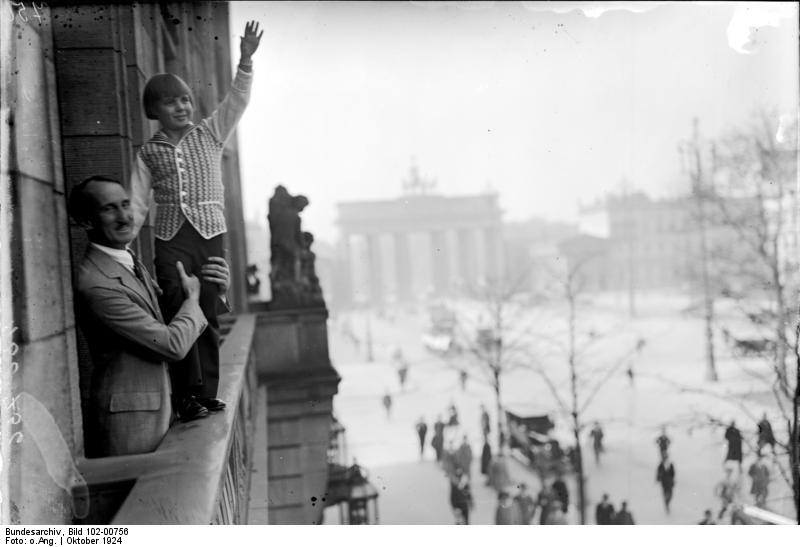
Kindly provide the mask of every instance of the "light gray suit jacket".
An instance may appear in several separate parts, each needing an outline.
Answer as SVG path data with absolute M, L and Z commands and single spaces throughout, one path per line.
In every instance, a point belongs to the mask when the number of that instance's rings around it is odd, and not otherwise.
M 107 254 L 90 246 L 78 270 L 77 295 L 79 324 L 88 342 L 93 364 L 87 422 L 90 426 L 86 436 L 87 456 L 93 457 L 143 453 L 155 450 L 170 425 L 171 413 L 169 376 L 166 361 L 177 361 L 183 358 L 208 323 L 197 302 L 186 300 L 170 324 L 165 324 L 158 305 L 155 284 L 143 266 L 139 266 L 144 273 L 145 283 Z

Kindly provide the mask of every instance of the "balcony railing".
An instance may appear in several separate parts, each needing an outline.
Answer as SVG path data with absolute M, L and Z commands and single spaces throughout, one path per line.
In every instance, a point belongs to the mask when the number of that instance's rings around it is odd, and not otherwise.
M 123 524 L 240 524 L 247 520 L 257 386 L 252 345 L 255 323 L 254 315 L 239 315 L 227 334 L 220 350 L 220 376 L 219 397 L 228 402 L 228 408 L 201 420 L 173 425 L 155 452 L 146 454 L 84 460 L 79 467 L 89 486 L 91 503 L 96 505 L 90 509 L 91 522 Z

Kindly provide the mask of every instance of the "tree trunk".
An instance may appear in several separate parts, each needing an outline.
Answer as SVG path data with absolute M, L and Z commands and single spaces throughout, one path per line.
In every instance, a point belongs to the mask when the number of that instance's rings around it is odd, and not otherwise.
M 497 420 L 497 436 L 498 442 L 497 449 L 497 453 L 500 454 L 505 443 L 505 436 L 503 430 L 503 420 L 500 383 L 500 377 L 499 370 L 495 369 L 494 372 L 494 388 L 496 404 Z
M 575 457 L 577 481 L 578 493 L 578 505 L 580 520 L 580 524 L 586 524 L 585 482 L 580 434 L 580 426 L 577 413 L 573 413 L 573 429 L 575 444 Z

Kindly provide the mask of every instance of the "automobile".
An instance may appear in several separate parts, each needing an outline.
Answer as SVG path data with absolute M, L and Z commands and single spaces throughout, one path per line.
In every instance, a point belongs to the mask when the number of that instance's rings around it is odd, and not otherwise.
M 507 409 L 505 412 L 508 431 L 509 449 L 521 460 L 536 471 L 542 478 L 570 472 L 573 468 L 572 461 L 572 450 L 565 432 L 559 429 L 549 414 L 516 412 Z

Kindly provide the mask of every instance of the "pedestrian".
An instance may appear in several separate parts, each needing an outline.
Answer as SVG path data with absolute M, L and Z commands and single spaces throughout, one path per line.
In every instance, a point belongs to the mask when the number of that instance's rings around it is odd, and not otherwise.
M 539 525 L 543 525 L 546 523 L 551 504 L 555 499 L 553 492 L 549 485 L 546 483 L 542 483 L 542 489 L 537 497 L 537 506 L 540 511 Z
M 456 463 L 464 472 L 469 477 L 471 477 L 471 469 L 473 457 L 472 449 L 468 442 L 468 438 L 464 434 L 461 444 L 456 453 Z
M 608 493 L 604 493 L 601 502 L 597 504 L 595 511 L 595 516 L 596 524 L 601 525 L 610 525 L 614 523 L 615 511 L 613 506 L 610 502 Z
M 481 455 L 481 472 L 486 478 L 486 484 L 489 484 L 489 478 L 490 468 L 492 460 L 492 454 L 490 445 L 487 437 L 485 435 L 483 447 Z
M 634 525 L 635 523 L 632 513 L 628 510 L 627 501 L 622 501 L 620 510 L 616 514 L 614 520 L 614 525 Z
M 420 418 L 416 425 L 416 431 L 418 436 L 420 449 L 420 459 L 423 459 L 424 455 L 425 440 L 427 435 L 428 427 L 423 417 Z
M 442 456 L 444 444 L 444 431 L 445 425 L 439 415 L 434 425 L 434 434 L 432 438 L 431 444 L 435 451 L 436 457 L 436 461 L 439 462 L 442 460 Z
M 481 419 L 480 417 L 481 425 L 481 430 L 484 436 L 484 437 L 488 437 L 491 430 L 490 421 L 490 417 L 486 408 L 482 403 L 480 407 L 481 409 Z
M 661 434 L 656 438 L 656 443 L 658 447 L 661 460 L 667 459 L 669 445 L 671 444 L 671 440 L 667 435 L 666 426 L 662 426 L 661 430 Z
M 456 521 L 455 523 L 469 525 L 469 515 L 474 503 L 468 476 L 460 469 L 457 469 L 453 478 L 451 478 L 450 502 L 454 512 Z
M 498 493 L 508 488 L 511 484 L 511 480 L 505 453 L 505 447 L 501 447 L 501 449 L 490 465 L 489 481 L 489 485 L 497 491 Z
M 666 511 L 669 515 L 670 511 L 670 504 L 673 494 L 673 490 L 675 482 L 675 468 L 668 456 L 660 462 L 657 469 L 656 479 L 661 485 L 663 498 Z
M 765 445 L 770 445 L 774 456 L 776 440 L 770 422 L 768 421 L 766 413 L 764 413 L 762 419 L 757 423 L 758 433 L 758 439 L 757 443 L 759 455 L 762 449 Z
M 548 525 L 568 525 L 565 512 L 562 509 L 560 503 L 556 500 L 551 500 L 546 517 L 543 524 Z
M 456 450 L 453 441 L 449 440 L 442 456 L 442 467 L 447 477 L 453 477 L 458 466 L 456 458 Z
M 382 398 L 382 402 L 386 412 L 387 419 L 391 419 L 392 397 L 391 395 L 387 390 Z
M 536 509 L 536 501 L 529 495 L 527 488 L 527 484 L 523 482 L 518 485 L 518 493 L 514 498 L 514 500 L 517 504 L 520 510 L 521 520 L 521 524 L 526 525 L 530 525 L 534 517 Z
M 699 520 L 698 525 L 716 525 L 716 522 L 713 517 L 712 512 L 709 508 L 704 511 L 704 517 L 700 522 Z
M 738 499 L 740 488 L 739 480 L 734 478 L 732 475 L 732 469 L 728 467 L 725 470 L 725 478 L 716 485 L 715 490 L 715 494 L 720 500 L 721 504 L 721 508 L 717 516 L 717 520 L 721 520 L 729 506 L 735 502 Z
M 561 506 L 561 510 L 565 513 L 568 513 L 569 497 L 568 489 L 562 475 L 559 474 L 552 484 L 552 490 L 555 497 L 559 502 Z
M 600 454 L 604 452 L 603 441 L 604 433 L 601 427 L 599 422 L 595 421 L 593 428 L 590 432 L 596 464 L 600 464 Z
M 495 525 L 518 525 L 522 523 L 522 519 L 520 509 L 517 503 L 512 499 L 507 491 L 503 490 L 498 493 L 498 503 L 495 515 Z
M 465 370 L 461 370 L 459 373 L 459 380 L 462 393 L 463 392 L 465 392 L 468 378 L 468 374 Z
M 450 426 L 458 426 L 459 424 L 458 412 L 454 404 L 451 402 L 448 410 L 449 412 L 449 417 L 447 425 Z
M 758 455 L 756 461 L 749 467 L 748 474 L 751 478 L 752 482 L 750 491 L 753 496 L 757 507 L 764 508 L 766 503 L 766 499 L 768 495 L 768 487 L 770 479 L 770 472 L 768 466 L 764 463 L 762 455 Z
M 403 360 L 397 370 L 399 383 L 400 383 L 401 390 L 405 390 L 405 386 L 407 378 L 408 372 L 408 367 L 407 363 Z
M 725 436 L 727 443 L 727 453 L 724 461 L 736 461 L 739 467 L 741 473 L 742 459 L 742 438 L 741 433 L 735 425 L 735 421 L 731 421 L 730 426 L 726 429 Z

